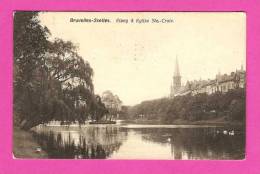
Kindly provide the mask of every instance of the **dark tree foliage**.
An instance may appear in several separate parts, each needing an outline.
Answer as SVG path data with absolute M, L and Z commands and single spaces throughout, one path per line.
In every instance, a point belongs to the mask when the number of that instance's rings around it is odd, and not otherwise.
M 94 89 L 92 81 L 93 71 L 88 62 L 78 55 L 76 46 L 72 42 L 59 39 L 53 41 L 49 41 L 50 31 L 45 27 L 41 26 L 38 17 L 38 12 L 16 12 L 14 16 L 14 123 L 24 129 L 28 129 L 39 124 L 54 120 L 59 120 L 68 123 L 76 121 L 83 123 L 89 116 L 93 112 L 102 107 L 102 103 L 97 102 L 94 93 Z
M 93 120 L 100 121 L 102 117 L 106 114 L 108 114 L 108 110 L 105 106 L 103 102 L 102 104 L 101 97 L 97 95 L 96 96 L 95 102 L 93 102 L 91 106 L 92 110 L 91 117 L 92 115 L 91 119 Z
M 148 119 L 158 120 L 167 123 L 171 123 L 177 120 L 196 121 L 225 117 L 226 120 L 233 121 L 245 121 L 245 89 L 238 89 L 231 90 L 226 93 L 217 93 L 210 95 L 205 94 L 207 93 L 200 94 L 193 96 L 192 95 L 178 96 L 174 98 L 165 98 L 142 102 L 142 103 L 132 107 L 128 108 L 128 119 Z

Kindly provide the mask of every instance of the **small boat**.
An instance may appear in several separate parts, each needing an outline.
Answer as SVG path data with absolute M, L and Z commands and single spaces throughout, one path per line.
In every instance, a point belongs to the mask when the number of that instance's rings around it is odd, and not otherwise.
M 88 123 L 90 124 L 116 124 L 116 121 L 92 121 L 90 122 Z

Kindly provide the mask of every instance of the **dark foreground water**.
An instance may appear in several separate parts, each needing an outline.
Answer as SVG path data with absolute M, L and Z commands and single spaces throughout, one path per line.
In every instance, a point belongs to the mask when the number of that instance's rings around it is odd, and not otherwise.
M 82 127 L 74 126 L 39 126 L 34 129 L 34 136 L 43 149 L 49 154 L 49 158 L 62 159 L 69 159 L 74 158 L 81 159 L 244 159 L 245 155 L 245 140 L 244 129 L 240 127 L 223 127 L 172 125 L 87 125 Z

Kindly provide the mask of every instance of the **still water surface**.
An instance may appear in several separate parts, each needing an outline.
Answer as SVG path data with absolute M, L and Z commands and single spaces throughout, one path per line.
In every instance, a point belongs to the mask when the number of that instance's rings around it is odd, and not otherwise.
M 86 159 L 243 159 L 244 157 L 245 140 L 244 129 L 240 127 L 228 127 L 173 125 L 131 125 L 88 125 L 80 127 L 76 126 L 39 126 L 34 129 L 34 135 L 36 139 L 42 147 L 49 155 L 50 158 L 61 159 L 81 158 Z

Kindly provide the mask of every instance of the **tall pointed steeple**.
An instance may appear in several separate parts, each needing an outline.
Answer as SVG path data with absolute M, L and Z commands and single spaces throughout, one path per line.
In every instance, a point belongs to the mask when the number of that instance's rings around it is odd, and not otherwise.
M 180 73 L 178 59 L 176 55 L 175 65 L 173 77 L 173 81 L 171 91 L 171 95 L 169 96 L 173 97 L 180 91 L 181 87 L 181 77 Z
M 176 56 L 175 62 L 174 75 L 175 76 L 180 76 L 180 73 L 178 61 L 178 57 Z

